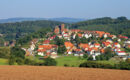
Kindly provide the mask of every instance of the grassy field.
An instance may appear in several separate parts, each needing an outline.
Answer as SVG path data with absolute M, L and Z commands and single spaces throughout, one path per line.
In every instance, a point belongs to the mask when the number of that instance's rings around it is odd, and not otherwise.
M 6 59 L 0 58 L 0 65 L 8 65 L 8 60 Z
M 63 57 L 56 58 L 57 64 L 57 66 L 64 66 L 66 64 L 71 67 L 77 67 L 82 63 L 86 61 L 88 61 L 82 58 L 83 57 L 70 56 L 61 56 Z M 101 63 L 113 65 L 117 63 L 116 61 L 110 60 L 108 61 L 96 61 L 97 63 Z
M 64 64 L 67 64 L 69 66 L 77 67 L 82 63 L 86 61 L 86 60 L 79 57 L 73 56 L 61 56 L 63 57 L 56 58 L 57 64 L 57 66 L 64 66 Z

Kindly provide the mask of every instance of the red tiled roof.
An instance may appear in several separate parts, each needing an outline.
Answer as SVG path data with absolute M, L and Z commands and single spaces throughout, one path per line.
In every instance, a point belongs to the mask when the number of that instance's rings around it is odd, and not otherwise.
M 81 49 L 76 49 L 73 51 L 81 51 Z
M 46 40 L 42 43 L 45 44 L 49 44 L 50 42 L 50 40 Z
M 82 37 L 82 34 L 78 33 L 78 37 Z
M 106 46 L 110 45 L 110 42 L 104 42 L 102 43 Z
M 90 45 L 81 43 L 80 42 L 79 47 L 84 48 L 89 48 L 89 46 Z
M 96 46 L 100 46 L 100 44 L 98 43 L 93 44 Z
M 66 47 L 73 47 L 74 45 L 70 42 L 66 42 L 64 43 Z
M 125 51 L 116 51 L 119 53 L 125 53 Z

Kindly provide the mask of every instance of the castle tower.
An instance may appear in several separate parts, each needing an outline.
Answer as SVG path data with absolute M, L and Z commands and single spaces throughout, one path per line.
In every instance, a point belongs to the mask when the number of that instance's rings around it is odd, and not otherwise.
M 59 26 L 56 26 L 54 32 L 55 34 L 59 34 L 60 32 Z
M 61 24 L 61 32 L 63 32 L 65 28 L 65 24 Z

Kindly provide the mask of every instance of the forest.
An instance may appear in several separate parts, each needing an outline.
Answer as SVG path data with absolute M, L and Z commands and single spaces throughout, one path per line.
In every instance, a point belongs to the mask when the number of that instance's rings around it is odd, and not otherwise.
M 74 29 L 78 29 L 76 28 L 81 29 L 91 30 L 95 31 L 96 30 L 109 32 L 116 35 L 122 34 L 123 35 L 130 37 L 130 20 L 129 20 L 125 17 L 119 17 L 115 19 L 114 19 L 110 17 L 102 17 L 104 18 L 99 18 L 86 21 L 78 22 L 79 23 L 72 24 L 71 28 Z
M 35 32 L 41 29 L 41 28 L 50 27 L 56 27 L 54 26 L 59 25 L 63 22 L 51 21 L 46 20 L 43 20 L 39 21 L 27 21 L 12 23 L 8 23 L 0 24 L 0 34 L 2 34 L 2 36 L 1 36 L 4 40 L 8 41 L 13 40 L 15 40 L 21 37 L 29 34 L 30 33 Z

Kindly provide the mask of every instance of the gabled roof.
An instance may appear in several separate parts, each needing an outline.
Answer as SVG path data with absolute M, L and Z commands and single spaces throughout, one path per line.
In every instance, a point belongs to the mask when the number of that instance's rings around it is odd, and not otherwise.
M 98 43 L 94 43 L 95 46 L 100 46 L 100 44 Z
M 114 45 L 118 45 L 120 43 L 115 42 Z
M 81 51 L 81 49 L 76 49 L 73 51 Z
M 42 48 L 48 50 L 52 48 L 52 45 L 39 45 L 39 48 Z
M 89 48 L 89 45 L 87 44 L 80 43 L 78 46 L 82 48 Z
M 110 45 L 110 42 L 101 42 L 106 46 Z
M 80 33 L 78 33 L 78 37 L 82 37 L 82 34 Z
M 64 43 L 66 47 L 73 47 L 74 45 L 70 42 L 66 42 Z
M 119 53 L 125 53 L 125 51 L 116 51 Z
M 101 54 L 102 53 L 105 53 L 105 49 L 101 48 L 103 49 L 100 49 Z
M 45 44 L 49 44 L 50 42 L 50 40 L 46 40 L 42 43 Z

